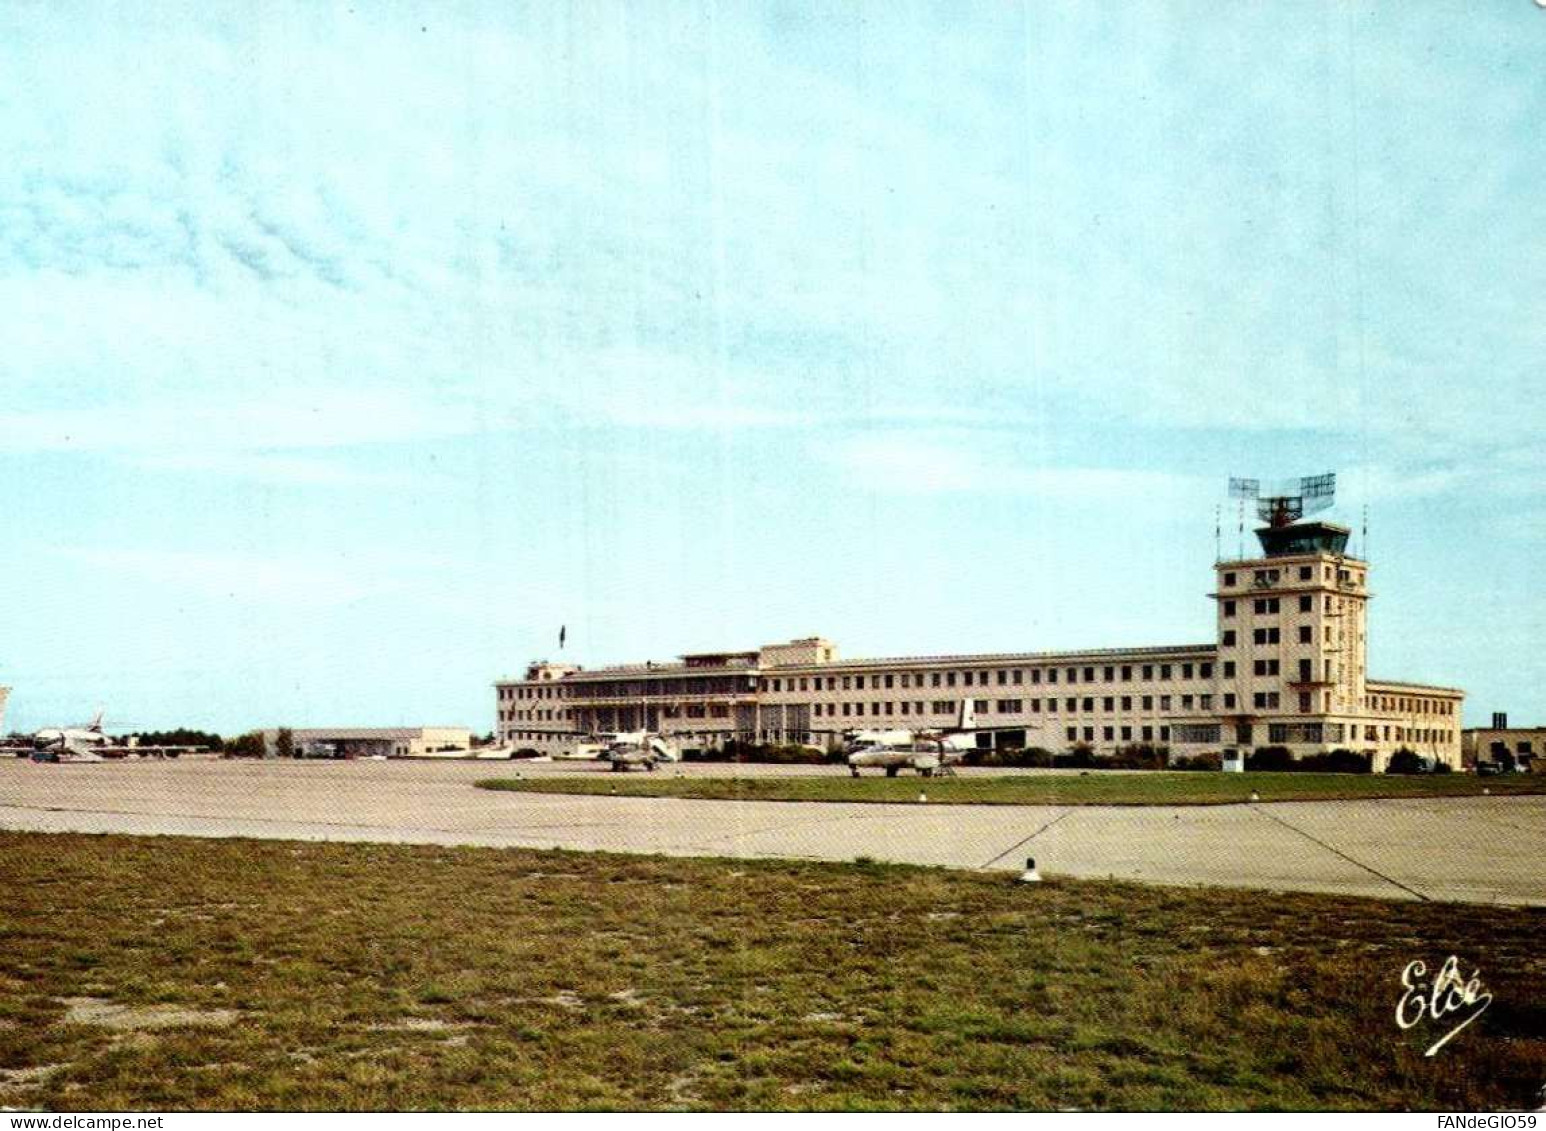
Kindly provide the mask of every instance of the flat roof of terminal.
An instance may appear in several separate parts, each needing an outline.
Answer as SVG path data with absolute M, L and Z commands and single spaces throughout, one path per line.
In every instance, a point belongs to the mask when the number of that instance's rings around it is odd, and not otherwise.
M 1217 646 L 1212 644 L 1180 645 L 1037 652 L 924 655 L 822 661 L 794 664 L 709 668 L 673 663 L 619 665 L 573 672 L 557 680 L 529 681 L 517 676 L 496 680 L 496 685 L 532 682 L 575 682 L 625 677 L 732 675 L 797 673 L 809 674 L 877 667 L 938 666 L 947 665 L 968 666 L 1080 661 L 1087 660 L 1109 661 L 1127 657 L 1138 659 L 1158 659 L 1170 656 L 1195 657 L 1217 654 Z
M 1366 688 L 1373 687 L 1403 691 L 1428 692 L 1440 692 L 1465 696 L 1465 690 L 1439 685 L 1413 683 L 1370 678 L 1365 681 Z

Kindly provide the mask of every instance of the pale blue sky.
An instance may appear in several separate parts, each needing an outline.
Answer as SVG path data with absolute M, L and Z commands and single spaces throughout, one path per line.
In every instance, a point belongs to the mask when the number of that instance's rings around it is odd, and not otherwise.
M 1340 472 L 1342 522 L 1371 509 L 1373 675 L 1466 687 L 1468 720 L 1546 721 L 1546 456 L 1541 442 L 1546 369 L 1546 13 L 1531 0 L 1446 3 L 871 4 L 14 4 L 0 8 L 0 459 L 6 552 L 0 596 L 0 682 L 14 685 L 8 728 L 80 719 L 103 703 L 118 727 L 493 722 L 492 679 L 555 652 L 558 625 L 569 624 L 569 657 L 595 665 L 825 633 L 850 656 L 1207 642 L 1214 514 L 1229 476 Z

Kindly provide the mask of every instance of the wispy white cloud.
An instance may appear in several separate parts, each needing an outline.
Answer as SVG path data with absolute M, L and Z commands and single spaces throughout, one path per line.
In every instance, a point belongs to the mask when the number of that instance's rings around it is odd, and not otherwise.
M 1250 112 L 1196 116 L 1190 74 L 1158 86 L 1144 66 L 1155 24 L 1111 28 L 1131 50 L 1113 72 L 1110 52 L 1087 51 L 1082 21 L 996 13 L 998 39 L 930 32 L 932 48 L 970 64 L 944 84 L 904 68 L 884 85 L 789 52 L 776 29 L 685 16 L 674 41 L 582 14 L 571 58 L 483 13 L 427 33 L 383 13 L 327 23 L 282 7 L 264 20 L 210 18 L 179 27 L 129 20 L 114 33 L 153 46 L 161 65 L 118 85 L 81 83 L 70 115 L 45 112 L 19 122 L 0 257 L 21 295 L 9 364 L 29 380 L 86 385 L 109 378 L 144 395 L 177 384 L 388 382 L 487 398 L 506 423 L 526 420 L 530 387 L 576 414 L 638 427 L 786 427 L 854 415 L 859 426 L 921 400 L 1008 415 L 1102 416 L 1149 426 L 1267 431 L 1356 426 L 1377 434 L 1413 427 L 1411 407 L 1475 352 L 1443 348 L 1453 317 L 1407 323 L 1372 276 L 1361 327 L 1353 259 L 1397 246 L 1411 207 L 1346 222 L 1355 197 L 1345 109 L 1321 92 L 1310 117 L 1274 83 L 1250 83 L 1236 94 Z M 80 41 L 18 38 L 17 73 L 42 89 L 80 53 L 107 45 L 86 31 Z M 1340 91 L 1351 61 L 1312 38 L 1285 43 L 1283 65 Z M 1034 101 L 1013 43 L 1062 60 L 1068 103 Z M 1500 396 L 1484 395 L 1439 414 L 1471 431 L 1498 427 Z M 1492 332 L 1540 344 L 1540 321 L 1490 313 Z M 902 23 L 865 32 L 900 50 L 915 31 Z M 668 365 L 618 365 L 628 351 L 671 357 Z M 1432 274 L 1394 259 L 1387 265 L 1427 287 Z M 1281 124 L 1286 141 L 1266 148 L 1260 122 Z M 1269 208 L 1293 197 L 1324 199 L 1323 208 Z M 734 51 L 735 72 L 709 66 L 715 51 Z M 1088 91 L 1115 85 L 1120 113 Z M 1391 49 L 1393 74 L 1423 57 Z M 1151 162 L 1160 135 L 1177 168 Z M 1280 196 L 1263 196 L 1259 178 L 1280 178 Z M 1012 139 L 1006 148 L 977 144 L 983 134 Z M 1491 195 L 1441 208 L 1487 208 Z M 1325 161 L 1302 162 L 1303 147 L 1324 149 Z M 584 376 L 597 357 L 615 376 Z M 629 94 L 647 75 L 649 99 Z
M 279 387 L 247 391 L 228 389 L 182 397 L 167 395 L 53 409 L 0 411 L 0 451 L 61 451 L 127 454 L 172 468 L 180 458 L 186 468 L 220 470 L 220 457 L 235 451 L 249 453 L 278 449 L 334 449 L 374 443 L 429 440 L 474 432 L 480 425 L 475 406 L 409 391 L 384 388 Z
M 248 451 L 213 452 L 209 451 L 155 452 L 129 455 L 130 462 L 141 467 L 166 472 L 212 474 L 256 482 L 293 486 L 380 488 L 423 487 L 424 473 L 393 472 L 355 467 L 338 458 Z
M 846 439 L 825 452 L 825 458 L 867 490 L 905 494 L 947 494 L 954 493 L 1027 495 L 1052 504 L 1087 504 L 1139 501 L 1146 507 L 1197 496 L 1213 487 L 1191 476 L 1156 471 L 1067 466 L 1049 467 L 1027 462 L 1016 453 L 1013 438 L 994 433 L 893 431 L 867 433 Z
M 270 554 L 111 547 L 65 546 L 55 551 L 60 557 L 119 575 L 128 573 L 147 581 L 215 599 L 299 609 L 345 605 L 373 598 L 397 595 L 422 585 L 423 580 L 455 563 L 450 557 L 375 550 L 354 556 L 333 552 L 305 555 L 293 553 Z

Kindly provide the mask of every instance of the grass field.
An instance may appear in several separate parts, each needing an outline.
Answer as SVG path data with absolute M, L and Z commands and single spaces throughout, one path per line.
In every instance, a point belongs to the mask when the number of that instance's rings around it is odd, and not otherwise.
M 655 773 L 595 774 L 589 776 L 490 780 L 476 783 L 483 788 L 548 793 L 660 796 L 720 800 L 851 802 L 914 802 L 923 790 L 931 803 L 956 804 L 1092 805 L 1195 805 L 1241 803 L 1255 791 L 1262 801 L 1326 800 L 1479 795 L 1486 789 L 1493 795 L 1546 793 L 1546 775 L 1516 775 L 1480 779 L 1464 774 L 1409 776 L 1298 773 L 1209 773 L 1203 772 L 1077 773 L 992 777 L 967 776 L 924 779 L 911 775 L 889 779 L 874 771 L 856 779 L 837 766 L 828 775 L 754 778 L 674 777 L 669 767 Z
M 1475 1109 L 1534 1105 L 1546 1075 L 1546 975 L 1541 912 L 1083 882 L 1019 885 L 1004 877 L 905 867 L 668 859 L 532 851 L 0 833 L 0 1105 L 72 1110 L 506 1108 Z M 1404 1032 L 1393 1023 L 1403 967 L 1416 958 L 1436 967 L 1449 953 L 1480 969 L 1494 1004 L 1431 1060 L 1421 1051 L 1448 1028 L 1431 1022 Z

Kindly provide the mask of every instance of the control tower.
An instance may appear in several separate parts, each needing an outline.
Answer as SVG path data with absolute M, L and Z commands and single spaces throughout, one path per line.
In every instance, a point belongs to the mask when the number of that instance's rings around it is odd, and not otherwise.
M 1347 742 L 1365 710 L 1367 563 L 1346 554 L 1350 530 L 1338 524 L 1305 518 L 1332 505 L 1336 475 L 1330 473 L 1264 488 L 1259 480 L 1231 479 L 1230 494 L 1239 500 L 1256 499 L 1256 514 L 1266 524 L 1256 530 L 1262 556 L 1221 562 L 1215 565 L 1222 741 L 1248 751 L 1255 745 L 1330 746 Z

